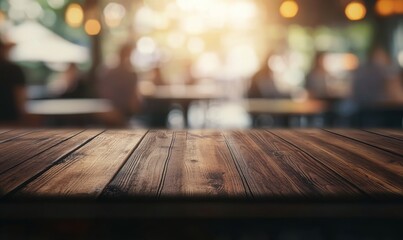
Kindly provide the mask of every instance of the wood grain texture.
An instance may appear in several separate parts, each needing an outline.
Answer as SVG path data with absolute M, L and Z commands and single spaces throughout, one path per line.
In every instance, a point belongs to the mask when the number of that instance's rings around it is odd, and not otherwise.
M 398 129 L 367 129 L 366 131 L 374 133 L 388 137 L 403 141 L 403 130 Z
M 2 132 L 0 135 L 0 143 L 3 143 L 11 140 L 22 136 L 28 134 L 35 130 L 25 129 L 14 129 L 16 130 L 11 130 Z
M 328 199 L 332 197 L 362 198 L 403 197 L 403 153 L 401 148 L 403 141 L 398 139 L 399 131 L 385 130 L 378 130 L 374 133 L 358 130 L 345 130 L 341 129 L 325 130 L 314 129 L 270 130 L 259 129 L 232 131 L 204 130 L 185 130 L 181 131 L 165 130 L 93 130 L 65 129 L 12 130 L 0 133 L 1 136 L 15 132 L 6 141 L 0 144 L 0 196 L 15 198 L 22 197 L 99 198 L 141 197 L 154 198 L 180 198 L 195 199 L 202 198 L 221 199 L 258 198 L 281 199 Z
M 31 158 L 59 144 L 69 138 L 84 130 L 64 129 L 60 130 L 41 130 L 32 132 L 13 139 L 9 141 L 2 143 L 0 149 L 0 174 L 1 174 Z
M 190 196 L 199 197 L 230 197 L 243 198 L 247 197 L 247 189 L 246 189 L 229 150 L 226 144 L 225 139 L 220 131 L 208 130 L 191 130 L 178 132 L 177 131 L 174 143 L 161 193 L 162 197 Z
M 233 131 L 224 133 L 228 140 L 229 146 L 243 173 L 246 179 L 254 197 L 274 197 L 278 198 L 291 197 L 304 197 L 335 196 L 360 195 L 360 192 L 346 181 L 322 164 L 298 149 L 286 143 L 282 140 L 267 132 L 260 130 L 250 130 L 246 131 Z
M 324 164 L 345 179 L 366 193 L 374 196 L 385 193 L 399 195 L 403 195 L 403 182 L 402 175 L 396 173 L 401 171 L 401 159 L 395 155 L 349 139 L 319 130 L 314 130 L 309 129 L 305 130 L 272 130 L 269 131 L 291 143 Z M 389 171 L 389 169 L 394 167 L 398 167 L 395 171 Z
M 4 133 L 12 130 L 13 129 L 1 128 L 0 131 L 0 135 Z
M 146 197 L 156 197 L 163 175 L 165 163 L 168 159 L 172 147 L 173 135 L 173 131 L 167 130 L 151 130 L 146 135 L 142 141 L 133 153 L 128 159 L 125 164 L 117 174 L 105 190 L 103 196 L 107 197 L 124 196 L 134 195 Z
M 400 155 L 403 159 L 403 142 L 399 140 L 392 138 L 375 134 L 371 134 L 371 133 L 359 130 L 347 129 L 349 130 L 343 129 L 331 129 L 326 131 L 335 133 L 358 141 L 372 146 L 372 147 L 381 149 Z M 403 160 L 399 162 L 403 167 Z
M 145 130 L 122 131 L 107 131 L 99 135 L 86 145 L 69 155 L 16 193 L 17 196 L 25 195 L 29 195 L 53 197 L 78 197 L 93 198 L 99 195 L 108 183 L 126 160 L 146 132 Z
M 94 137 L 102 132 L 102 130 L 87 130 L 82 132 L 39 154 L 31 158 L 0 174 L 0 197 L 5 195 L 22 184 L 48 168 L 61 159 L 81 146 Z
M 237 171 L 233 163 L 229 152 L 222 137 L 219 132 L 201 132 L 193 131 L 189 132 L 181 131 L 177 132 L 161 131 L 150 131 L 105 191 L 105 196 L 132 196 L 155 197 L 171 197 L 190 196 L 197 197 L 234 195 L 242 197 L 245 193 Z

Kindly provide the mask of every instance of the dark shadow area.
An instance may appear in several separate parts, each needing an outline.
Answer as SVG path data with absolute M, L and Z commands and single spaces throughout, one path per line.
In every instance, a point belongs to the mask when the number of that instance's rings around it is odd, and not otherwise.
M 5 239 L 78 239 L 235 239 L 249 239 L 253 240 L 268 239 L 282 240 L 303 239 L 310 239 L 314 240 L 329 239 L 339 240 L 350 239 L 362 240 L 367 239 L 398 240 L 403 237 L 399 227 L 403 224 L 402 220 L 386 219 L 288 219 L 251 219 L 247 220 L 233 219 L 205 219 L 201 220 L 189 219 L 179 219 L 107 220 L 64 219 L 66 220 L 47 220 L 35 221 L 31 220 L 0 222 L 0 238 Z

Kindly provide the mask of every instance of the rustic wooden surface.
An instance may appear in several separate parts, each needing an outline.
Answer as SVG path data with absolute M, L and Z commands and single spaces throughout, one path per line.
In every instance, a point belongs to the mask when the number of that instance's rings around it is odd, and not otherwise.
M 262 129 L 244 130 L 151 130 L 51 129 L 0 129 L 0 208 L 19 201 L 29 199 L 48 199 L 50 208 L 57 200 L 82 199 L 104 204 L 113 199 L 147 199 L 154 203 L 167 199 L 184 201 L 191 206 L 193 200 L 225 201 L 219 210 L 230 214 L 232 207 L 246 214 L 247 210 L 238 208 L 236 200 L 245 203 L 254 203 L 254 211 L 259 213 L 270 211 L 281 216 L 281 203 L 298 204 L 302 202 L 307 206 L 306 211 L 317 212 L 316 203 L 352 203 L 356 208 L 363 207 L 362 203 L 388 203 L 378 210 L 403 215 L 403 130 L 372 129 L 368 130 L 320 129 L 266 130 Z M 271 201 L 276 203 L 269 208 L 258 205 Z M 142 209 L 152 208 L 156 211 L 156 206 L 143 203 Z M 287 210 L 291 212 L 294 207 L 298 213 L 302 209 L 289 204 Z M 201 213 L 206 205 L 199 205 Z M 185 211 L 187 205 L 179 205 Z M 18 208 L 27 210 L 25 205 Z M 365 208 L 358 211 L 366 212 Z M 393 203 L 399 207 L 393 208 Z

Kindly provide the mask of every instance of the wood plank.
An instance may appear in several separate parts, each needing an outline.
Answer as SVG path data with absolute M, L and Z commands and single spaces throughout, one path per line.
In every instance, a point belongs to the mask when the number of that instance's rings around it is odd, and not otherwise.
M 12 130 L 12 129 L 1 128 L 0 131 L 0 135 L 4 133 Z
M 403 130 L 393 129 L 366 129 L 365 131 L 371 132 L 374 133 L 396 139 L 401 140 L 403 141 Z
M 3 132 L 0 136 L 0 143 L 3 143 L 11 140 L 22 136 L 30 133 L 31 132 L 35 131 L 36 130 L 28 129 L 16 129 L 12 130 Z
M 162 197 L 190 196 L 195 197 L 228 197 L 243 198 L 247 197 L 247 190 L 238 171 L 234 161 L 228 148 L 224 137 L 220 131 L 208 130 L 192 130 L 185 132 L 177 132 L 165 179 L 161 194 Z
M 140 141 L 146 132 L 146 130 L 135 130 L 131 131 L 119 130 L 111 130 L 103 133 L 81 148 L 66 157 L 30 183 L 16 193 L 17 196 L 25 195 L 40 197 L 77 197 L 94 198 L 100 194 L 104 188 L 117 172 Z
M 84 130 L 70 129 L 61 129 L 59 130 L 41 130 L 26 134 L 20 137 L 14 139 L 10 141 L 5 142 L 1 144 L 0 153 L 0 174 L 5 172 L 19 164 L 41 153 L 54 146 L 77 134 Z
M 103 196 L 108 197 L 124 196 L 135 195 L 143 197 L 156 197 L 158 193 L 158 189 L 162 181 L 165 164 L 168 159 L 172 147 L 173 137 L 173 131 L 167 130 L 150 130 L 125 164 L 104 191 Z
M 402 141 L 391 138 L 360 130 L 347 129 L 330 129 L 332 130 L 327 130 L 327 131 L 335 133 L 361 142 L 390 152 L 395 153 L 401 156 L 403 156 L 403 143 Z
M 281 139 L 261 130 L 250 130 L 246 131 L 233 131 L 225 133 L 229 146 L 243 173 L 246 179 L 254 197 L 276 198 L 293 197 L 352 196 L 361 196 L 360 191 L 319 162 L 304 153 L 298 149 L 286 143 Z
M 178 197 L 185 196 L 189 197 L 234 196 L 244 196 L 245 192 L 240 178 L 223 138 L 219 132 L 197 131 L 191 131 L 187 132 L 183 131 L 176 132 L 168 131 L 151 131 L 146 137 L 108 187 L 105 193 L 105 197 L 117 196 L 170 197 Z
M 332 134 L 328 132 L 321 131 L 319 135 L 321 139 L 329 142 L 336 143 L 343 147 L 348 149 L 357 154 L 356 158 L 352 158 L 352 160 L 358 161 L 361 159 L 369 160 L 362 162 L 367 164 L 367 166 L 375 170 L 379 170 L 380 173 L 382 169 L 388 169 L 391 173 L 384 174 L 388 177 L 393 175 L 390 174 L 393 173 L 399 178 L 391 177 L 391 181 L 400 180 L 403 187 L 403 158 L 390 153 L 368 145 L 364 143 L 352 140 L 350 141 L 344 137 Z
M 12 168 L 7 171 L 0 174 L 0 196 L 3 196 L 15 189 L 22 184 L 37 175 L 46 170 L 58 161 L 63 159 L 67 155 L 84 144 L 91 139 L 102 132 L 102 130 L 86 130 L 49 149 L 43 152 Z
M 320 130 L 313 130 L 307 129 L 305 130 L 269 130 L 274 134 L 282 138 L 291 143 L 323 163 L 344 178 L 367 194 L 375 196 L 384 195 L 403 195 L 403 179 L 401 174 L 395 173 L 402 170 L 390 171 L 387 169 L 395 165 L 398 169 L 401 161 L 397 156 L 369 146 Z

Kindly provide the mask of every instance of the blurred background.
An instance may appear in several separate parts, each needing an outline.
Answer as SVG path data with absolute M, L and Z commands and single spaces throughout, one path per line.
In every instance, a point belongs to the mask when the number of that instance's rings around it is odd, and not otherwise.
M 0 121 L 2 126 L 41 126 L 54 127 L 77 126 L 93 127 L 206 128 L 298 127 L 381 127 L 402 128 L 403 112 L 403 0 L 153 0 L 0 0 Z

